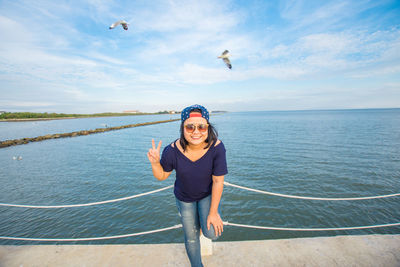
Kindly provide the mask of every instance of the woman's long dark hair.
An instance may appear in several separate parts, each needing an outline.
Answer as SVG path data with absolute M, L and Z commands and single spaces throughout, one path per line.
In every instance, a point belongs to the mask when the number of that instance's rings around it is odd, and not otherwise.
M 208 123 L 208 136 L 206 140 L 204 141 L 208 144 L 207 145 L 204 149 L 206 149 L 208 148 L 218 140 L 218 133 L 215 127 L 209 122 Z M 188 144 L 188 141 L 185 139 L 184 134 L 184 122 L 182 122 L 180 128 L 180 141 L 179 139 L 180 144 L 183 149 L 183 151 L 186 151 L 186 148 Z M 201 110 L 195 109 L 190 112 L 201 112 Z

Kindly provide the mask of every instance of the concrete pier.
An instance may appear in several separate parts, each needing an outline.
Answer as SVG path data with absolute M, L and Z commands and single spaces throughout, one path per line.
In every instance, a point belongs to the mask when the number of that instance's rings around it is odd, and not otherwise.
M 206 267 L 239 266 L 328 266 L 380 266 L 389 267 L 400 266 L 400 235 L 362 235 L 358 236 L 345 236 L 289 239 L 256 241 L 226 242 L 213 242 L 213 256 L 203 256 L 203 262 Z M 80 266 L 91 267 L 97 266 L 190 266 L 183 244 L 142 244 L 138 245 L 37 245 L 15 246 L 0 246 L 0 267 L 52 266 L 63 267 Z

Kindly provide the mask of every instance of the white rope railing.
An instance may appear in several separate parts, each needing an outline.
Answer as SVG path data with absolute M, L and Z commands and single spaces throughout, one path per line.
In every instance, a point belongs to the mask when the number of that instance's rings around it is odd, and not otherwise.
M 386 227 L 396 226 L 400 226 L 400 222 L 396 223 L 386 224 L 377 225 L 365 226 L 345 227 L 331 228 L 292 228 L 276 227 L 264 226 L 260 226 L 241 224 L 232 223 L 228 222 L 224 222 L 224 225 L 239 227 L 258 229 L 269 230 L 290 231 L 332 231 L 351 230 L 368 229 Z
M 0 236 L 0 239 L 28 241 L 42 241 L 59 242 L 82 241 L 89 241 L 122 238 L 130 237 L 149 234 L 170 230 L 182 227 L 180 223 L 179 225 L 143 232 L 112 236 L 80 238 L 42 238 L 18 237 Z M 385 224 L 365 226 L 346 227 L 328 228 L 294 228 L 280 227 L 262 226 L 242 224 L 232 223 L 227 221 L 222 224 L 229 226 L 267 230 L 290 231 L 330 231 L 353 230 L 367 229 L 396 226 L 400 226 L 400 222 L 396 223 Z M 139 194 L 122 198 L 90 203 L 66 205 L 44 206 L 0 203 L 0 206 L 34 208 L 63 208 L 78 207 L 98 205 L 131 199 L 159 192 L 174 187 L 171 185 L 166 187 L 144 193 Z M 343 198 L 327 198 L 311 197 L 291 195 L 270 192 L 232 184 L 233 183 L 224 182 L 225 185 L 254 192 L 276 196 L 299 199 L 322 200 L 359 200 L 383 198 L 396 196 L 400 196 L 400 193 L 386 195 L 367 197 Z
M 131 237 L 135 236 L 144 235 L 166 231 L 179 228 L 183 226 L 180 224 L 169 227 L 154 230 L 136 233 L 127 234 L 123 235 L 110 236 L 100 237 L 78 238 L 40 238 L 20 237 L 16 237 L 0 236 L 0 239 L 12 240 L 25 241 L 31 241 L 54 242 L 65 242 L 90 241 L 111 239 Z M 385 224 L 365 226 L 346 227 L 330 228 L 289 228 L 279 227 L 261 226 L 242 224 L 233 223 L 226 221 L 222 224 L 229 226 L 248 228 L 257 229 L 267 230 L 290 231 L 331 231 L 354 230 L 367 229 L 387 227 L 396 226 L 400 226 L 400 222 L 396 223 Z
M 154 230 L 136 233 L 127 234 L 123 235 L 109 236 L 101 237 L 79 238 L 72 239 L 64 238 L 40 238 L 18 237 L 14 237 L 0 236 L 0 239 L 14 240 L 27 241 L 43 241 L 58 242 L 79 241 L 86 241 L 103 240 L 110 239 L 123 238 L 144 235 L 166 231 L 179 228 L 183 225 L 179 224 L 174 226 L 173 226 Z
M 311 200 L 335 201 L 347 201 L 360 200 L 375 199 L 392 197 L 396 196 L 400 196 L 400 193 L 376 196 L 364 197 L 343 198 L 328 198 L 314 197 L 300 196 L 277 193 L 276 193 L 260 190 L 247 187 L 241 186 L 227 182 L 224 182 L 225 185 L 249 191 L 276 196 L 288 198 L 302 199 Z
M 127 200 L 151 194 L 166 190 L 173 187 L 173 185 L 169 185 L 169 186 L 148 192 L 130 196 L 121 198 L 89 203 L 80 204 L 60 205 L 32 205 L 18 204 L 0 203 L 0 206 L 12 207 L 33 208 L 41 209 L 62 208 L 66 208 L 79 207 L 99 205 L 103 204 L 110 203 Z M 282 197 L 300 199 L 313 200 L 336 201 L 344 201 L 363 200 L 385 198 L 397 196 L 400 196 L 400 193 L 391 194 L 375 196 L 365 197 L 341 198 L 330 198 L 312 197 L 292 195 L 277 193 L 270 192 L 238 185 L 227 182 L 224 182 L 225 185 L 249 191 L 265 194 Z
M 14 207 L 33 208 L 43 209 L 58 208 L 67 208 L 76 207 L 91 206 L 103 204 L 116 202 L 120 201 L 127 200 L 143 196 L 159 192 L 170 188 L 174 186 L 172 185 L 169 186 L 155 190 L 144 193 L 139 194 L 121 198 L 103 201 L 81 204 L 64 205 L 46 206 L 31 205 L 15 204 L 0 203 L 0 206 Z

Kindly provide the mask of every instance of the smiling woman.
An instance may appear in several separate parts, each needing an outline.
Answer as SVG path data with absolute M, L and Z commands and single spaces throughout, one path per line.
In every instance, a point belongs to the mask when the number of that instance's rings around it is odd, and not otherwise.
M 184 109 L 181 114 L 180 138 L 164 148 L 164 149 L 160 160 L 161 141 L 155 146 L 154 138 L 152 141 L 152 146 L 147 155 L 152 167 L 153 175 L 159 180 L 166 180 L 173 170 L 177 171 L 174 192 L 176 199 L 176 203 L 183 227 L 185 240 L 185 245 L 188 256 L 192 266 L 202 266 L 200 250 L 200 233 L 203 232 L 205 237 L 215 240 L 223 233 L 223 223 L 219 211 L 219 204 L 222 196 L 224 177 L 227 173 L 226 153 L 224 145 L 218 138 L 217 132 L 209 122 L 209 113 L 202 105 L 193 105 Z

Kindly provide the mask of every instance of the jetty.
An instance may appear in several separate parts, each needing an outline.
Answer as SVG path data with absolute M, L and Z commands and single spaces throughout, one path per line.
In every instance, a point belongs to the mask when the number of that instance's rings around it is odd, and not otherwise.
M 0 148 L 4 148 L 6 147 L 18 145 L 27 144 L 31 142 L 38 142 L 47 140 L 52 139 L 64 138 L 71 137 L 84 136 L 92 134 L 102 133 L 110 131 L 121 130 L 123 129 L 137 127 L 151 125 L 176 121 L 181 119 L 171 119 L 169 120 L 157 121 L 133 124 L 118 126 L 110 127 L 98 128 L 91 130 L 73 131 L 75 132 L 63 133 L 51 134 L 30 138 L 23 138 L 10 140 L 0 141 Z
M 252 241 L 222 242 L 212 242 L 212 255 L 203 256 L 203 264 L 207 267 L 240 266 L 303 266 L 316 267 L 322 266 L 326 267 L 335 266 L 373 267 L 378 266 L 391 267 L 400 266 L 400 235 L 346 235 L 344 236 L 322 237 Z M 107 266 L 123 267 L 128 266 L 186 266 L 190 266 L 183 243 L 175 243 L 171 244 L 95 245 L 42 245 L 0 246 L 0 267 L 55 266 L 59 267 L 80 266 L 90 267 Z

